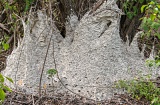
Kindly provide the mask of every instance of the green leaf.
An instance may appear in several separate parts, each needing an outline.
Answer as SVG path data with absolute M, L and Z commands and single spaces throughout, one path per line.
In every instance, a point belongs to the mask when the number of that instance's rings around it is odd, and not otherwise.
M 50 76 L 54 76 L 57 72 L 57 70 L 53 69 L 49 69 L 47 72 L 48 75 Z
M 153 1 L 152 1 L 148 4 L 153 5 L 156 3 Z
M 160 9 L 160 4 L 159 5 L 155 5 Z
M 4 89 L 10 92 L 13 91 L 7 86 L 3 86 L 3 90 Z
M 157 97 L 155 98 L 151 101 L 151 105 L 152 104 L 156 105 L 154 104 L 160 99 Z M 158 104 L 157 103 L 157 105 L 158 105 Z
M 148 6 L 146 5 L 142 5 L 141 9 L 141 13 L 143 13 L 144 12 L 144 8 Z
M 152 22 L 151 27 L 152 28 L 158 30 L 160 26 L 160 23 L 154 22 Z
M 156 17 L 156 15 L 152 14 L 151 13 L 150 17 L 152 21 L 154 21 Z
M 159 40 L 160 38 L 160 34 L 157 33 L 156 35 L 158 38 Z
M 148 31 L 149 29 L 150 28 L 146 25 L 144 25 L 141 27 L 145 30 L 143 31 Z
M 6 95 L 4 91 L 0 88 L 0 100 L 4 101 Z
M 146 34 L 147 37 L 149 38 L 151 35 L 150 31 L 151 33 L 150 29 Z
M 147 17 L 144 17 L 143 20 L 144 25 L 147 21 Z
M 126 10 L 128 6 L 128 5 L 125 1 L 123 4 L 124 9 Z
M 3 49 L 5 50 L 5 51 L 9 49 L 9 44 L 4 42 L 2 42 Z
M 159 11 L 159 9 L 157 7 L 153 9 L 153 13 L 156 15 Z
M 25 5 L 25 10 L 23 11 L 27 12 L 27 9 L 28 11 L 31 5 L 34 1 L 35 0 L 25 0 L 26 6 Z
M 160 65 L 160 61 L 156 63 L 156 66 L 159 67 Z
M 149 65 L 147 66 L 152 67 L 154 64 L 155 63 L 154 60 L 146 60 L 146 65 Z
M 7 77 L 5 77 L 6 79 L 13 83 L 13 80 L 11 78 Z
M 0 74 L 0 83 L 3 83 L 4 82 L 4 78 L 2 74 Z
M 154 22 L 150 19 L 152 18 L 148 18 L 147 20 L 147 24 L 150 25 Z
M 134 14 L 131 12 L 127 12 L 127 14 L 126 14 L 129 19 L 132 19 Z
M 7 1 L 5 4 L 5 9 L 8 10 L 9 9 L 9 5 Z
M 17 18 L 18 17 L 14 14 L 12 14 L 12 18 L 16 20 Z
M 138 11 L 137 7 L 135 6 L 133 7 L 134 13 L 134 15 L 137 15 Z
M 140 0 L 138 1 L 142 4 L 144 1 L 145 0 Z

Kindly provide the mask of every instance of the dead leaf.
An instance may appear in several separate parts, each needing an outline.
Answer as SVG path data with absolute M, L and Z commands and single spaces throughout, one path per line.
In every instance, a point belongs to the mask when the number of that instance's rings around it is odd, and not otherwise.
M 19 80 L 18 83 L 19 86 L 22 86 L 23 82 L 23 80 Z
M 46 83 L 45 85 L 44 83 L 43 88 L 46 89 L 47 87 Z

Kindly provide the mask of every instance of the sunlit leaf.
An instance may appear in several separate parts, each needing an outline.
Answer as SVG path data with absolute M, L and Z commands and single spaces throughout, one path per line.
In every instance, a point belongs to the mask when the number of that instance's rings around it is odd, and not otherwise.
M 141 13 L 143 13 L 145 9 L 146 6 L 147 8 L 147 5 L 143 5 L 141 8 Z
M 4 101 L 6 95 L 4 91 L 0 88 L 0 100 Z
M 158 67 L 160 66 L 160 60 L 158 60 L 156 64 L 157 68 Z
M 4 82 L 4 78 L 2 74 L 0 74 L 0 83 L 3 83 Z
M 147 17 L 144 17 L 143 20 L 144 25 L 147 21 Z
M 152 14 L 151 13 L 150 17 L 152 21 L 154 21 L 156 17 L 156 15 Z
M 152 1 L 148 4 L 153 5 L 156 3 L 153 1 Z
M 2 45 L 4 50 L 8 50 L 9 48 L 9 44 L 7 43 L 2 42 Z
M 160 98 L 156 97 L 151 101 L 151 104 L 155 105 L 159 105 L 160 104 L 155 104 L 159 99 Z
M 159 5 L 155 5 L 160 9 L 160 4 Z

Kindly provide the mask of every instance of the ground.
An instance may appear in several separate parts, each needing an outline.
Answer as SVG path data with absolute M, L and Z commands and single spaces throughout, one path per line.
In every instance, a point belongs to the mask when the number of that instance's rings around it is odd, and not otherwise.
M 11 93 L 7 93 L 7 95 L 6 99 L 3 104 L 4 105 L 147 105 L 151 104 L 147 101 L 143 99 L 139 100 L 133 99 L 130 95 L 126 94 L 115 94 L 113 98 L 109 100 L 106 100 L 101 102 L 97 102 L 92 100 L 88 100 L 82 97 L 75 96 L 71 96 L 66 94 L 60 94 L 53 97 L 44 96 L 40 99 L 39 100 L 38 96 L 28 95 L 18 92 L 14 91 Z

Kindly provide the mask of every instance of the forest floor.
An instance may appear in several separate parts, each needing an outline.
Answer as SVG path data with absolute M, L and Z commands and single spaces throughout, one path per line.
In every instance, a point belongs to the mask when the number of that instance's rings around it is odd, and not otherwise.
M 40 99 L 36 96 L 23 94 L 24 93 L 20 93 L 13 91 L 12 93 L 8 93 L 4 102 L 3 105 L 149 105 L 151 104 L 147 101 L 143 99 L 139 100 L 134 99 L 130 96 L 127 94 L 120 94 L 114 95 L 114 97 L 112 99 L 101 102 L 97 102 L 92 100 L 88 100 L 84 98 L 77 96 L 72 96 L 59 94 L 59 95 L 52 97 L 45 96 Z

